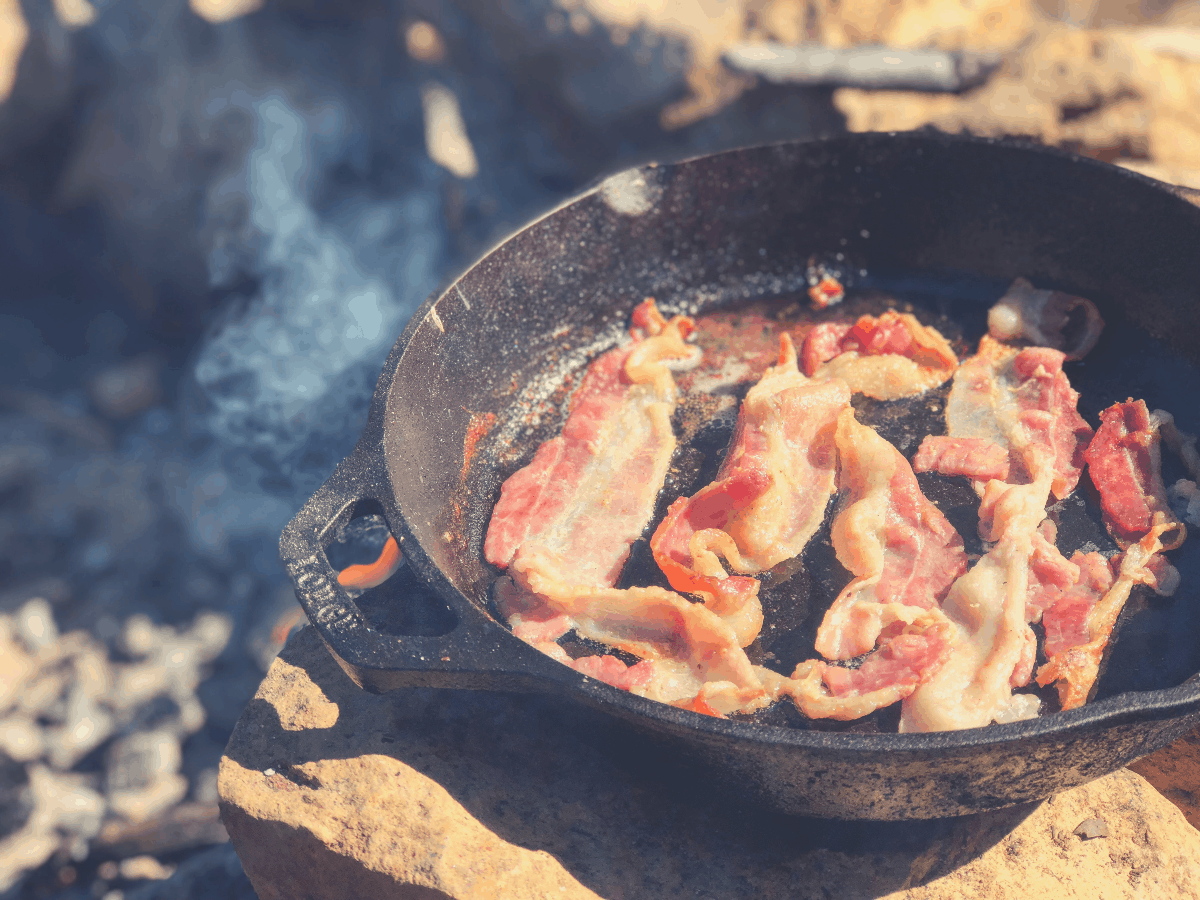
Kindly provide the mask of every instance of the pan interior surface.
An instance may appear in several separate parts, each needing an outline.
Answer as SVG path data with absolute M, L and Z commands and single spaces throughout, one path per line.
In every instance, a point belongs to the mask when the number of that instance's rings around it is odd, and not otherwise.
M 456 589 L 490 616 L 489 589 L 498 573 L 483 560 L 482 541 L 501 483 L 562 427 L 572 391 L 588 362 L 620 338 L 635 303 L 653 295 L 665 312 L 690 312 L 704 324 L 737 319 L 744 334 L 756 328 L 765 347 L 783 327 L 892 307 L 909 310 L 951 339 L 961 358 L 970 355 L 986 327 L 986 311 L 1015 276 L 1089 297 L 1099 305 L 1108 325 L 1093 353 L 1066 370 L 1091 425 L 1109 404 L 1134 396 L 1173 413 L 1184 431 L 1200 431 L 1197 309 L 1200 259 L 1182 253 L 1185 236 L 1200 237 L 1199 211 L 1140 181 L 1057 154 L 974 141 L 900 137 L 891 141 L 857 141 L 741 151 L 676 166 L 641 170 L 615 187 L 607 185 L 524 230 L 465 274 L 412 333 L 388 395 L 385 436 L 389 473 L 408 531 Z M 1200 649 L 1191 638 L 1200 600 L 1200 542 L 1195 538 L 1170 557 L 1184 579 L 1174 598 L 1135 595 L 1122 619 L 1096 698 L 1177 686 L 1200 670 Z M 824 609 L 848 579 L 829 544 L 830 509 L 825 525 L 798 562 L 767 574 L 762 592 L 768 627 L 749 651 L 753 660 L 784 673 L 812 653 L 812 639 Z M 738 402 L 762 369 L 711 391 L 689 392 L 674 421 L 681 440 L 655 522 L 674 497 L 692 493 L 712 478 L 730 436 Z M 924 434 L 940 433 L 947 386 L 921 397 L 888 403 L 855 398 L 857 414 L 911 458 Z M 1085 478 L 1077 492 L 1050 511 L 1058 519 L 1060 550 L 1113 550 Z M 965 480 L 922 475 L 921 489 L 944 510 L 975 555 L 983 551 L 974 532 L 978 502 Z M 857 282 L 846 305 L 815 316 L 803 295 L 805 272 L 812 256 L 837 264 Z M 806 729 L 894 732 L 897 712 L 885 710 L 855 723 L 810 722 L 785 702 L 756 715 L 755 722 Z M 621 584 L 665 584 L 642 541 L 635 545 Z M 1166 482 L 1183 475 L 1164 454 Z M 1099 190 L 1108 199 L 1102 214 L 1092 196 Z M 580 643 L 568 652 L 596 652 Z

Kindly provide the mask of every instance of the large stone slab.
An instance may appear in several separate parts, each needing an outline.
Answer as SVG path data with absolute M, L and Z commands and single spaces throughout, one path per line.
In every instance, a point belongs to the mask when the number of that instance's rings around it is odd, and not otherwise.
M 705 783 L 671 784 L 670 768 L 630 757 L 622 732 L 601 715 L 563 701 L 510 695 L 420 690 L 380 697 L 362 693 L 336 666 L 310 628 L 294 635 L 246 710 L 231 739 L 219 775 L 222 816 L 247 873 L 262 900 L 281 898 L 453 898 L 459 900 L 542 898 L 797 898 L 1023 898 L 1041 895 L 1083 900 L 1154 897 L 1200 898 L 1200 835 L 1174 806 L 1136 774 L 1124 770 L 1036 805 L 934 823 L 845 823 L 803 820 L 744 810 L 712 797 Z

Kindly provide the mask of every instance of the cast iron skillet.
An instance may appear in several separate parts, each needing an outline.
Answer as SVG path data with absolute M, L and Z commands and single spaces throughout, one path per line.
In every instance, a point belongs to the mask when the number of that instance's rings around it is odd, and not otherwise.
M 1000 290 L 1015 274 L 1094 299 L 1110 322 L 1105 342 L 1071 377 L 1096 381 L 1083 410 L 1095 425 L 1098 409 L 1129 394 L 1168 407 L 1195 431 L 1200 355 L 1200 194 L 1060 152 L 1011 142 L 913 133 L 861 135 L 729 152 L 668 166 L 650 166 L 617 175 L 527 227 L 490 253 L 414 316 L 385 363 L 359 445 L 285 529 L 280 551 L 309 619 L 350 677 L 373 693 L 415 686 L 562 692 L 618 716 L 646 738 L 706 767 L 713 779 L 753 801 L 790 813 L 842 818 L 899 819 L 956 815 L 1034 800 L 1102 775 L 1168 742 L 1200 722 L 1200 653 L 1191 637 L 1200 607 L 1200 567 L 1183 564 L 1185 584 L 1170 605 L 1150 601 L 1148 615 L 1160 629 L 1127 626 L 1116 641 L 1127 675 L 1086 707 L 1020 723 L 934 734 L 853 733 L 711 718 L 648 701 L 578 674 L 523 644 L 492 616 L 487 593 L 497 573 L 482 559 L 482 537 L 501 482 L 562 424 L 562 379 L 616 339 L 636 302 L 653 295 L 667 311 L 693 311 L 800 291 L 811 254 L 842 258 L 870 273 L 908 273 L 945 285 L 963 272 Z M 375 628 L 337 582 L 324 550 L 348 520 L 363 513 L 381 513 L 415 572 L 446 601 L 457 623 L 441 636 L 396 636 Z M 981 321 L 984 300 L 966 313 Z

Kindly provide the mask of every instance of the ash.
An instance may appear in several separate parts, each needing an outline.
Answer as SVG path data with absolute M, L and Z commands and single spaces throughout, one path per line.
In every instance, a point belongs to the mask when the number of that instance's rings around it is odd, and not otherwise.
M 0 898 L 253 898 L 217 816 L 216 772 L 223 744 L 300 612 L 277 557 L 278 533 L 354 444 L 382 361 L 410 315 L 428 295 L 513 229 L 607 172 L 653 157 L 667 159 L 742 144 L 835 131 L 840 125 L 825 93 L 761 91 L 736 103 L 738 78 L 718 72 L 699 93 L 687 30 L 604 22 L 536 0 L 499 5 L 282 2 L 254 11 L 248 2 L 21 2 L 18 16 L 0 23 L 0 265 L 5 274 L 0 319 Z

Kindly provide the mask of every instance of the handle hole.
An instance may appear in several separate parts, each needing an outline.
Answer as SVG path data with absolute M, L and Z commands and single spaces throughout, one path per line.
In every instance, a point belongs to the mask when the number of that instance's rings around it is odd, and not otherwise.
M 430 589 L 402 559 L 399 566 L 382 584 L 363 590 L 346 589 L 348 593 L 375 631 L 394 636 L 439 636 L 453 631 L 459 620 L 436 592 Z M 336 530 L 325 552 L 332 567 L 340 572 L 351 566 L 369 566 L 379 560 L 391 535 L 386 523 L 380 513 L 368 511 L 376 504 L 364 502 L 346 524 Z
M 339 572 L 356 565 L 369 565 L 379 559 L 387 538 L 391 536 L 387 525 L 382 516 L 377 513 L 355 516 L 334 534 L 334 539 L 326 548 L 326 554 L 331 566 Z

